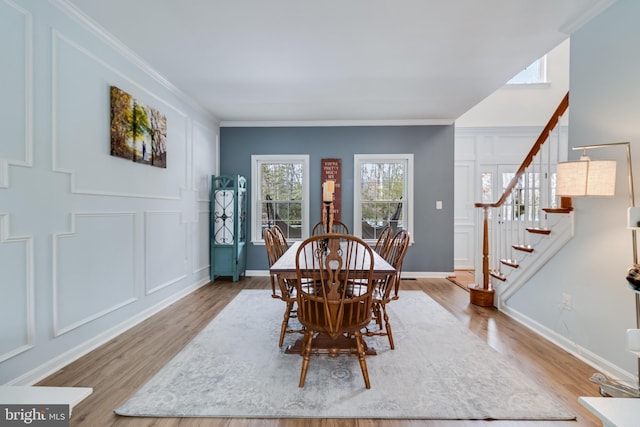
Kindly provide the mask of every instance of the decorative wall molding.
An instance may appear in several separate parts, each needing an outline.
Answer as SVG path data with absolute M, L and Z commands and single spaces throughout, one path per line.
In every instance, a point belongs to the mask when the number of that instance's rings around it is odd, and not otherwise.
M 187 278 L 187 263 L 189 250 L 188 249 L 188 238 L 186 230 L 187 223 L 182 212 L 178 211 L 145 211 L 144 216 L 145 220 L 144 235 L 145 294 L 149 295 L 179 282 Z M 176 223 L 182 227 L 183 240 L 182 243 L 183 256 L 180 260 L 174 252 L 170 259 L 178 259 L 183 265 L 178 268 L 181 273 L 173 277 L 168 278 L 162 282 L 158 283 L 152 283 L 150 276 L 150 270 L 155 267 L 150 260 L 149 246 L 154 246 L 149 243 L 150 235 L 155 231 L 150 229 L 150 218 L 156 216 L 177 216 Z M 172 247 L 173 252 L 178 248 Z M 161 232 L 164 230 L 156 230 L 156 232 Z
M 60 259 L 59 240 L 66 238 L 72 238 L 77 236 L 76 227 L 76 222 L 78 218 L 105 218 L 130 217 L 132 231 L 133 261 L 134 266 L 138 264 L 135 259 L 136 255 L 135 246 L 136 212 L 72 212 L 70 215 L 70 232 L 54 233 L 52 241 L 52 309 L 53 317 L 52 321 L 53 325 L 54 336 L 57 337 L 78 328 L 119 309 L 136 301 L 137 297 L 126 298 L 113 305 L 112 305 L 70 324 L 62 325 L 60 320 L 59 303 L 60 296 L 59 269 Z M 132 295 L 135 295 L 135 287 L 131 291 Z M 131 281 L 135 284 L 134 277 Z M 101 242 L 96 242 L 97 246 Z
M 9 236 L 10 227 L 9 214 L 0 212 L 0 245 L 23 242 L 25 249 L 25 281 L 24 285 L 25 291 L 25 301 L 21 302 L 25 305 L 26 342 L 22 345 L 12 350 L 0 355 L 0 363 L 19 354 L 23 353 L 35 346 L 35 314 L 34 267 L 33 236 Z
M 455 269 L 472 268 L 478 264 L 480 253 L 480 229 L 476 229 L 476 223 L 481 225 L 480 211 L 474 207 L 474 203 L 480 201 L 480 194 L 479 181 L 481 172 L 493 171 L 498 172 L 498 167 L 511 167 L 516 170 L 542 131 L 542 126 L 506 126 L 502 127 L 455 127 L 455 172 L 454 265 Z M 566 147 L 568 128 L 564 125 L 559 128 L 559 133 L 554 132 L 552 137 L 558 137 Z M 562 148 L 553 156 L 560 156 L 567 150 Z M 461 245 L 472 245 L 466 247 Z
M 471 198 L 475 197 L 476 193 L 474 186 L 475 180 L 475 162 L 471 161 L 455 161 L 456 180 L 455 185 L 456 196 L 459 192 L 466 198 L 471 197 Z M 454 220 L 456 224 L 460 224 L 475 225 L 474 204 L 466 200 L 456 200 L 456 205 L 454 211 Z M 462 206 L 457 206 L 459 202 Z
M 6 385 L 33 385 L 54 373 L 74 361 L 92 351 L 140 323 L 149 318 L 205 285 L 209 283 L 208 279 L 201 280 L 188 287 L 149 307 L 122 322 L 68 350 L 7 383 Z
M 24 157 L 21 159 L 12 159 L 0 158 L 0 188 L 9 188 L 9 166 L 33 167 L 33 21 L 32 14 L 11 0 L 3 0 L 4 3 L 15 10 L 19 14 L 23 16 L 24 22 L 24 62 L 24 77 L 25 81 L 23 90 L 24 96 Z M 9 66 L 5 61 L 3 67 Z M 0 138 L 7 138 L 3 134 Z
M 181 196 L 181 200 L 184 202 L 183 206 L 182 217 L 181 221 L 184 223 L 190 223 L 194 224 L 199 222 L 198 208 L 199 208 L 198 192 L 194 189 L 181 188 L 180 191 Z
M 188 138 L 188 115 L 181 110 L 155 94 L 121 72 L 81 45 L 54 28 L 51 37 L 52 47 L 51 72 L 52 76 L 51 99 L 51 117 L 52 171 L 58 173 L 69 175 L 70 192 L 74 194 L 127 197 L 151 199 L 172 200 L 180 200 L 180 195 L 160 195 L 98 190 L 94 189 L 78 188 L 75 170 L 71 169 L 66 169 L 58 165 L 58 154 L 59 134 L 58 125 L 59 121 L 57 107 L 60 95 L 57 89 L 59 58 L 59 46 L 63 43 L 73 48 L 105 69 L 122 79 L 145 95 L 172 110 L 185 121 L 185 132 L 184 139 L 186 151 Z M 185 151 L 185 161 L 183 182 L 187 183 L 187 174 L 189 159 Z
M 194 183 L 201 174 L 206 185 L 216 165 L 218 122 L 198 105 L 188 103 L 184 95 L 122 50 L 118 43 L 110 44 L 92 29 L 66 16 L 59 6 L 73 4 L 67 0 L 0 0 L 0 33 L 4 38 L 0 44 L 8 48 L 0 73 L 10 91 L 3 95 L 11 132 L 0 136 L 0 267 L 6 300 L 0 309 L 5 326 L 0 353 L 1 382 L 22 385 L 33 384 L 208 282 L 208 239 L 202 211 L 208 209 L 207 190 L 198 195 Z M 120 86 L 144 102 L 167 113 L 171 143 L 167 169 L 154 168 L 109 156 L 109 85 Z M 153 218 L 149 228 L 154 232 L 169 224 L 169 235 L 158 241 L 176 243 L 166 248 L 145 246 L 145 210 Z M 160 209 L 175 212 L 159 220 L 152 212 Z M 150 264 L 169 264 L 156 271 L 146 270 Z M 194 135 L 201 147 L 194 149 Z
M 210 210 L 200 210 L 199 213 L 200 220 L 196 226 L 198 231 L 197 235 L 202 239 L 204 239 L 204 243 L 206 244 L 206 249 L 205 251 L 207 256 L 205 259 L 203 264 L 199 266 L 195 263 L 202 261 L 194 255 L 193 259 L 194 267 L 193 273 L 196 274 L 201 272 L 210 268 L 209 248 L 210 240 L 209 224 L 209 220 Z M 207 232 L 203 233 L 203 228 L 206 228 Z
M 462 225 L 456 225 L 454 233 L 454 269 L 475 269 L 475 250 L 476 246 L 475 225 L 470 225 L 466 226 Z

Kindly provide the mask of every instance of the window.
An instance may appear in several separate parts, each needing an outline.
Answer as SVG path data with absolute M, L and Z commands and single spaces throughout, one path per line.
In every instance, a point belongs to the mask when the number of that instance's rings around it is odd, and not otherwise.
M 532 84 L 547 83 L 546 66 L 546 55 L 531 64 L 506 83 L 509 85 L 521 85 Z
M 384 226 L 389 225 L 394 229 L 407 229 L 413 237 L 413 212 L 412 208 L 413 192 L 413 154 L 388 154 L 384 155 L 354 155 L 354 233 L 366 240 L 375 241 Z
M 251 190 L 252 198 L 252 242 L 263 242 L 263 230 L 277 224 L 284 232 L 287 239 L 296 240 L 308 235 L 309 189 L 309 157 L 305 155 L 252 155 L 252 186 Z
M 530 172 L 521 176 L 513 192 L 506 198 L 504 217 L 505 221 L 528 220 L 539 220 L 540 210 L 540 174 L 537 172 Z M 504 192 L 511 181 L 514 177 L 516 173 L 502 173 L 502 191 Z
M 541 187 L 541 174 L 538 172 L 529 172 L 520 177 L 516 186 L 513 190 L 507 197 L 500 211 L 499 216 L 499 221 L 538 221 L 540 217 L 542 208 L 541 203 L 545 189 Z M 494 185 L 494 172 L 487 171 L 481 172 L 481 195 L 482 203 L 494 203 L 501 197 L 515 175 L 515 172 L 506 170 L 516 168 L 509 166 L 499 167 L 497 175 L 500 182 L 496 182 L 498 189 Z M 492 209 L 489 209 L 487 217 L 492 218 Z M 554 185 L 555 177 L 555 173 L 552 177 L 552 184 Z M 494 189 L 498 194 L 494 197 Z M 551 188 L 553 195 L 555 190 Z
M 486 171 L 481 173 L 481 203 L 493 203 L 494 199 L 493 194 L 493 173 Z

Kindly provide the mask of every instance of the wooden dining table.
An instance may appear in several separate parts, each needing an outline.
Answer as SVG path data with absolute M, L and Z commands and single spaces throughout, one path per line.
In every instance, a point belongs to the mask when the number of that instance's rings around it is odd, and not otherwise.
M 296 240 L 270 268 L 270 273 L 286 279 L 297 279 L 296 264 L 296 254 L 302 242 Z M 373 280 L 382 279 L 396 272 L 395 268 L 391 265 L 381 256 L 377 252 L 373 251 Z M 368 267 L 368 260 L 365 260 L 365 267 Z
M 285 279 L 297 279 L 296 262 L 296 256 L 299 248 L 302 242 L 296 240 L 270 268 L 270 273 Z M 335 340 L 319 334 L 314 340 L 314 354 L 334 354 L 336 346 L 342 348 L 346 351 L 352 352 L 355 347 L 354 341 L 352 337 L 344 337 L 341 343 L 336 343 Z M 372 277 L 374 280 L 385 279 L 388 275 L 395 274 L 395 268 L 376 252 L 372 250 L 373 256 L 373 270 Z M 290 346 L 285 349 L 285 353 L 290 354 L 299 354 L 301 349 L 302 339 L 298 339 L 294 345 Z M 365 350 L 368 355 L 375 355 L 376 352 L 374 348 L 365 345 Z M 369 268 L 368 260 L 365 260 L 364 268 Z

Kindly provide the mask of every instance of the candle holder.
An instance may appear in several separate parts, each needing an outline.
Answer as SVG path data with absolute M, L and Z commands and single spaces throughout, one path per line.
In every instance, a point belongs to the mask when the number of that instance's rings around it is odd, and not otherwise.
M 331 233 L 333 228 L 333 222 L 334 218 L 333 209 L 333 201 L 323 201 L 324 206 L 322 220 L 324 228 L 324 233 Z
M 334 215 L 333 214 L 333 200 L 327 201 L 323 201 L 324 207 L 322 215 L 322 221 L 325 233 L 327 234 L 332 232 Z M 322 248 L 325 255 L 328 253 L 328 239 L 323 239 L 322 244 Z

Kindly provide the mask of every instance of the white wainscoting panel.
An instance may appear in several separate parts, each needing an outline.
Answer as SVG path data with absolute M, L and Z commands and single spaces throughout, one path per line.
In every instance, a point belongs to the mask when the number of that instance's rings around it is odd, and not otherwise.
M 146 293 L 150 294 L 180 281 L 187 277 L 187 250 L 188 246 L 187 235 L 187 225 L 182 219 L 182 213 L 178 211 L 146 211 L 145 216 L 145 257 Z
M 0 135 L 0 188 L 7 188 L 9 184 L 9 165 L 32 166 L 33 137 L 33 44 L 32 15 L 11 0 L 2 0 L 0 4 L 0 40 L 12 41 L 9 43 L 0 43 L 0 54 L 2 61 L 0 68 L 0 93 L 3 99 L 0 103 L 0 117 L 2 117 L 2 131 Z
M 466 160 L 475 161 L 476 159 L 477 139 L 476 135 L 471 135 L 459 132 L 456 128 L 455 143 L 455 161 L 464 161 Z
M 136 300 L 135 283 L 135 271 L 140 260 L 136 258 L 135 241 L 136 232 L 134 212 L 103 212 L 99 213 L 71 213 L 71 232 L 54 234 L 53 261 L 53 292 L 54 328 L 56 337 L 116 310 Z
M 182 111 L 156 96 L 103 61 L 76 41 L 55 30 L 53 34 L 52 75 L 53 171 L 71 174 L 71 193 L 167 199 L 180 199 L 180 189 L 187 187 L 188 138 L 187 117 Z M 167 168 L 159 168 L 110 155 L 110 85 L 117 86 L 142 102 L 160 111 L 167 119 Z
M 475 227 L 472 225 L 456 225 L 454 232 L 454 269 L 474 269 L 475 265 L 475 256 L 477 245 L 475 238 Z
M 204 270 L 208 270 L 210 266 L 210 257 L 209 259 L 210 247 L 209 210 L 203 210 L 199 212 L 199 222 L 193 225 L 192 229 L 193 233 L 194 250 L 193 259 L 196 264 L 194 267 L 194 273 L 198 273 Z
M 33 347 L 34 343 L 34 304 L 33 239 L 29 236 L 21 237 L 9 236 L 9 215 L 0 213 L 0 270 L 3 274 L 2 295 L 0 299 L 0 348 L 0 362 L 12 357 Z
M 454 203 L 454 269 L 466 269 L 473 268 L 475 259 L 475 251 L 476 249 L 474 240 L 475 220 L 475 209 L 474 205 L 477 192 L 475 186 L 477 185 L 475 160 L 456 160 L 455 164 Z
M 455 195 L 454 218 L 456 223 L 473 224 L 475 219 L 475 211 L 474 202 L 476 193 L 474 185 L 477 183 L 475 179 L 475 162 L 471 161 L 455 161 L 455 178 L 454 189 Z
M 455 145 L 455 178 L 454 243 L 454 268 L 459 269 L 473 268 L 477 257 L 481 251 L 477 227 L 482 225 L 476 223 L 478 217 L 474 203 L 481 201 L 480 171 L 489 167 L 495 167 L 506 165 L 514 169 L 521 163 L 536 140 L 542 128 L 526 126 L 524 127 L 508 127 L 456 128 Z
M 0 245 L 0 384 L 33 384 L 154 313 L 208 282 L 208 216 L 209 182 L 218 161 L 219 121 L 96 23 L 87 18 L 69 0 L 0 0 Z M 159 168 L 110 155 L 110 88 L 114 85 L 167 116 L 167 168 Z
M 193 188 L 198 192 L 198 202 L 208 202 L 210 197 L 211 176 L 215 166 L 216 152 L 216 131 L 208 128 L 194 120 L 193 125 Z

